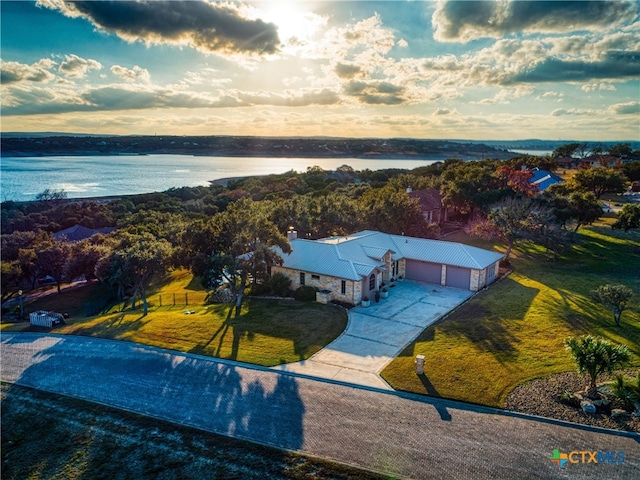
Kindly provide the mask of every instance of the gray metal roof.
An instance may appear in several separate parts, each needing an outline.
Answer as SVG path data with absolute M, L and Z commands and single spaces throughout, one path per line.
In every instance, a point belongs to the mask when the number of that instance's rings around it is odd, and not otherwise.
M 290 240 L 292 251 L 290 254 L 284 254 L 278 247 L 276 250 L 283 260 L 283 266 L 289 268 L 317 274 L 333 276 L 346 279 L 359 281 L 363 277 L 356 270 L 352 261 L 342 259 L 335 245 L 321 243 L 309 240 L 300 239 Z
M 500 260 L 504 256 L 499 253 L 459 243 L 394 235 L 373 231 L 364 231 L 343 237 L 332 237 L 315 241 L 299 239 L 291 241 L 292 253 L 287 255 L 279 251 L 286 267 L 303 271 L 353 280 L 358 280 L 369 275 L 374 269 L 384 267 L 384 263 L 380 260 L 388 251 L 392 251 L 392 259 L 397 260 L 402 258 L 475 269 L 483 269 Z
M 362 248 L 366 255 L 374 259 L 379 260 L 383 259 L 385 254 L 390 250 L 388 248 L 380 247 L 374 247 L 363 245 Z

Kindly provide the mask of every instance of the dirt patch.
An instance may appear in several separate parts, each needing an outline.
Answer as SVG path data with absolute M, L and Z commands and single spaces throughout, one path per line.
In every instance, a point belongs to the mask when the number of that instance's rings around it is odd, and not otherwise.
M 13 385 L 1 384 L 2 410 L 2 480 L 31 478 L 154 479 L 199 478 L 248 479 L 330 479 L 369 480 L 387 478 L 369 472 L 229 438 L 70 398 L 51 394 Z
M 566 392 L 573 393 L 583 390 L 585 386 L 585 380 L 583 376 L 573 372 L 566 372 L 534 380 L 521 385 L 508 395 L 504 407 L 509 410 L 572 422 L 581 424 L 640 433 L 640 418 L 629 415 L 613 420 L 608 414 L 587 414 L 580 409 L 562 403 L 560 399 L 561 395 Z M 602 382 L 612 380 L 616 375 L 603 375 L 598 379 Z M 625 407 L 617 400 L 612 397 L 612 408 L 621 408 Z M 633 377 L 638 374 L 635 369 L 622 372 L 629 377 Z

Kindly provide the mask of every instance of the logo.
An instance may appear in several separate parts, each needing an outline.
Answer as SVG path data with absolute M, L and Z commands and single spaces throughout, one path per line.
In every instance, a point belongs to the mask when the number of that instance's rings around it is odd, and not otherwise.
M 568 455 L 564 453 L 560 453 L 559 449 L 554 449 L 553 454 L 550 458 L 552 463 L 556 463 L 561 469 L 568 461 Z
M 561 469 L 568 463 L 574 464 L 581 463 L 586 464 L 590 463 L 601 464 L 620 464 L 625 462 L 624 451 L 612 452 L 614 451 L 572 451 L 569 453 L 561 453 L 559 449 L 554 449 L 553 454 L 550 458 L 551 462 L 557 464 Z

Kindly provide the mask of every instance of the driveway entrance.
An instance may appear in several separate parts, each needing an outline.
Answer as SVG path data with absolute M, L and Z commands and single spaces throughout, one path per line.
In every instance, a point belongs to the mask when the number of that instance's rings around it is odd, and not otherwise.
M 386 366 L 396 356 L 427 327 L 473 295 L 471 291 L 406 280 L 389 289 L 389 297 L 376 303 L 372 301 L 371 306 L 366 308 L 359 306 L 349 311 L 349 321 L 345 332 L 332 343 L 305 361 L 273 367 L 274 369 L 350 383 L 391 390 L 393 389 L 378 375 Z

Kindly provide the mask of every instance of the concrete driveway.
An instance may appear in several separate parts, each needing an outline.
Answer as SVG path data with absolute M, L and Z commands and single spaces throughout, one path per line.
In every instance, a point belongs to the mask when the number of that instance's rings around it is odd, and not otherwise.
M 406 280 L 389 289 L 389 297 L 376 303 L 372 301 L 370 307 L 357 307 L 349 311 L 349 321 L 344 333 L 329 345 L 305 361 L 272 367 L 277 370 L 389 390 L 393 389 L 378 375 L 393 358 L 394 358 L 427 327 L 470 297 L 474 293 L 464 290 Z

